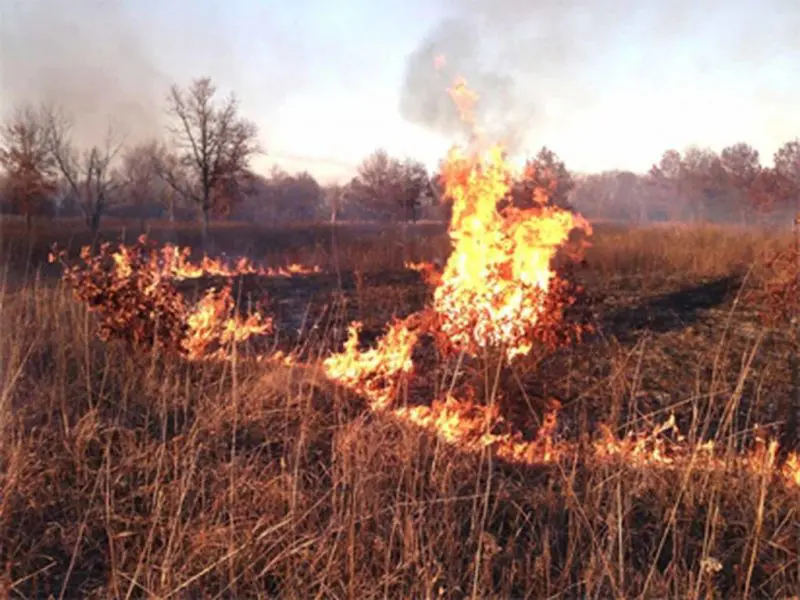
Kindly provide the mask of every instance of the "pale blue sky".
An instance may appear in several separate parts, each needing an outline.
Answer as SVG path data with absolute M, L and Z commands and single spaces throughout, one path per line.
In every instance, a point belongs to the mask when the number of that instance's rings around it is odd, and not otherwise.
M 470 69 L 480 60 L 485 71 L 500 70 L 516 84 L 514 133 L 524 130 L 523 150 L 549 145 L 575 170 L 590 171 L 612 168 L 647 169 L 666 148 L 700 144 L 716 149 L 741 140 L 754 144 L 768 160 L 779 144 L 800 135 L 800 0 L 745 1 L 523 0 L 230 0 L 226 2 L 195 0 L 0 0 L 0 82 L 4 107 L 46 91 L 74 101 L 77 113 L 86 105 L 85 121 L 127 98 L 142 107 L 131 120 L 136 131 L 146 131 L 159 116 L 162 100 L 170 82 L 187 83 L 195 76 L 210 75 L 223 91 L 236 90 L 244 114 L 258 123 L 267 155 L 256 162 L 261 170 L 276 161 L 291 170 L 307 168 L 323 179 L 349 175 L 360 159 L 380 145 L 395 154 L 415 156 L 432 166 L 454 139 L 402 118 L 399 107 L 408 55 L 448 16 L 480 22 L 475 42 L 452 51 L 472 53 Z M 479 90 L 489 105 L 495 91 L 489 86 Z M 447 56 L 458 66 L 460 56 Z

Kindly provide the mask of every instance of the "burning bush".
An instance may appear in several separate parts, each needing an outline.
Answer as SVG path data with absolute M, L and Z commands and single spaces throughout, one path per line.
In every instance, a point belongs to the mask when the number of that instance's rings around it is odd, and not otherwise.
M 264 333 L 271 329 L 271 321 L 254 312 L 243 318 L 237 315 L 229 286 L 208 291 L 195 306 L 190 306 L 183 295 L 172 285 L 171 265 L 163 260 L 166 254 L 158 251 L 142 235 L 133 246 L 120 245 L 114 251 L 109 243 L 102 244 L 94 256 L 89 247 L 82 248 L 80 255 L 82 263 L 67 265 L 65 251 L 53 248 L 49 261 L 60 260 L 64 265 L 63 279 L 79 299 L 87 303 L 89 309 L 100 316 L 99 337 L 104 340 L 122 339 L 138 351 L 156 346 L 195 359 L 218 355 L 235 343 L 243 341 L 252 335 Z

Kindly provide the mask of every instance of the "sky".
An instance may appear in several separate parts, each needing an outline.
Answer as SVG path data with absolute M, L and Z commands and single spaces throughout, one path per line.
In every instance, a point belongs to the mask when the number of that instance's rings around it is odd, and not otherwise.
M 73 117 L 77 132 L 89 139 L 107 130 L 110 122 L 130 140 L 164 134 L 164 98 L 171 84 L 187 85 L 195 77 L 210 76 L 223 94 L 232 91 L 240 98 L 242 114 L 257 123 L 265 153 L 253 163 L 261 172 L 276 164 L 291 171 L 308 170 L 322 181 L 348 179 L 361 159 L 380 146 L 396 156 L 418 158 L 431 167 L 465 134 L 445 89 L 460 74 L 479 94 L 478 116 L 488 137 L 506 143 L 513 155 L 526 156 L 547 145 L 573 170 L 585 173 L 617 168 L 644 172 L 667 149 L 697 145 L 717 150 L 742 140 L 756 146 L 766 163 L 781 144 L 800 135 L 800 2 L 791 0 L 347 0 L 0 0 L 0 113 L 24 103 L 56 99 Z M 447 66 L 437 71 L 432 63 L 441 53 Z

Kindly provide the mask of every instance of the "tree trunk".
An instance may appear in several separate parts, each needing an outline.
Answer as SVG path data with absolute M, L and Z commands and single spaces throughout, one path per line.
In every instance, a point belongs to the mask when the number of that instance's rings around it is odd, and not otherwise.
M 32 230 L 33 222 L 33 216 L 31 211 L 27 211 L 25 215 L 26 225 L 26 234 L 30 234 Z
M 101 215 L 99 211 L 96 211 L 92 213 L 90 220 L 90 228 L 91 236 L 94 243 L 99 233 L 100 223 L 101 219 Z
M 210 211 L 208 205 L 203 206 L 202 213 L 202 219 L 201 232 L 202 242 L 204 249 L 207 247 L 208 240 L 208 236 L 210 217 Z

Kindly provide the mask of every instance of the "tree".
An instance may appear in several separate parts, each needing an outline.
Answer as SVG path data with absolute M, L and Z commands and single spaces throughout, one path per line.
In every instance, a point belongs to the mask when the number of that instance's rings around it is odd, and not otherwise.
M 363 213 L 372 218 L 393 220 L 399 216 L 406 220 L 416 220 L 421 202 L 430 196 L 430 180 L 426 168 L 421 162 L 410 159 L 403 161 L 389 156 L 385 150 L 378 149 L 361 162 L 355 176 L 347 186 L 347 195 L 351 202 L 359 207 Z
M 390 157 L 384 149 L 378 149 L 361 162 L 354 177 L 348 185 L 348 196 L 354 204 L 358 206 L 362 214 L 380 220 L 390 218 L 394 212 L 394 200 L 399 184 L 399 169 L 396 161 Z
M 330 222 L 334 224 L 337 220 L 337 217 L 342 213 L 346 202 L 346 187 L 336 183 L 332 183 L 325 186 L 322 191 L 323 195 L 324 203 L 330 211 Z
M 672 220 L 681 220 L 686 208 L 688 192 L 688 180 L 685 175 L 685 165 L 680 152 L 673 149 L 665 151 L 658 163 L 652 166 L 647 177 L 648 187 L 657 195 L 662 197 L 662 203 L 671 205 L 670 215 Z
M 780 185 L 779 200 L 788 210 L 796 210 L 800 202 L 800 138 L 796 138 L 786 143 L 774 153 L 774 169 Z
M 776 168 L 761 167 L 747 190 L 747 202 L 751 209 L 756 211 L 761 218 L 774 210 L 776 205 L 791 191 L 787 184 L 787 180 Z
M 307 172 L 299 172 L 293 175 L 280 168 L 276 167 L 271 170 L 270 177 L 264 180 L 261 195 L 268 206 L 271 221 L 310 221 L 315 219 L 319 213 L 323 195 L 322 189 L 316 179 Z
M 58 190 L 58 171 L 56 162 L 50 150 L 48 119 L 44 110 L 35 110 L 29 106 L 18 109 L 0 131 L 0 164 L 5 172 L 3 190 L 8 200 L 26 219 L 26 230 L 31 231 L 34 216 L 41 214 L 45 205 Z
M 729 180 L 740 211 L 742 222 L 746 224 L 751 213 L 753 195 L 758 193 L 757 185 L 763 185 L 763 175 L 762 182 L 758 182 L 762 168 L 758 151 L 748 144 L 741 142 L 723 149 L 721 156 L 721 162 Z
M 166 149 L 155 140 L 141 143 L 126 150 L 121 158 L 121 164 L 118 171 L 120 177 L 125 186 L 125 197 L 135 208 L 140 220 L 140 228 L 144 231 L 146 227 L 148 205 L 158 204 L 170 210 L 169 201 L 170 195 L 163 182 L 158 176 L 159 168 L 159 161 L 166 160 Z
M 71 141 L 72 122 L 61 112 L 51 108 L 47 110 L 48 140 L 51 154 L 59 170 L 66 181 L 69 192 L 78 204 L 94 241 L 99 231 L 101 219 L 109 203 L 124 183 L 113 168 L 123 145 L 110 128 L 102 145 L 95 145 L 80 152 Z
M 646 194 L 642 193 L 639 177 L 629 171 L 621 171 L 614 174 L 611 193 L 614 201 L 617 205 L 624 207 L 628 218 L 632 218 L 635 210 L 637 220 L 640 224 L 649 221 L 648 207 L 646 203 Z
M 684 192 L 686 204 L 686 212 L 695 222 L 705 220 L 709 215 L 709 211 L 713 208 L 715 200 L 725 193 L 727 186 L 727 177 L 719 156 L 712 149 L 693 146 L 686 149 L 682 158 L 682 176 L 685 180 Z
M 452 220 L 452 204 L 446 193 L 444 176 L 442 170 L 444 165 L 440 162 L 439 168 L 429 177 L 429 190 L 428 194 L 431 199 L 431 205 L 437 209 L 435 213 L 438 217 L 448 222 Z
M 228 214 L 231 204 L 240 200 L 243 180 L 251 176 L 247 167 L 250 157 L 260 151 L 257 141 L 257 128 L 253 123 L 240 117 L 238 99 L 233 95 L 219 103 L 215 103 L 216 88 L 208 77 L 195 80 L 185 91 L 173 85 L 168 100 L 168 111 L 174 120 L 169 130 L 177 146 L 177 160 L 174 164 L 159 162 L 161 175 L 170 186 L 186 200 L 196 205 L 201 211 L 203 241 L 207 238 L 209 220 L 212 214 Z
M 421 205 L 423 199 L 431 199 L 432 194 L 430 177 L 424 164 L 417 160 L 407 159 L 400 166 L 400 183 L 399 196 L 397 200 L 404 214 L 405 220 L 415 222 L 418 218 Z
M 554 152 L 545 146 L 538 153 L 535 157 L 527 160 L 521 178 L 512 188 L 511 199 L 514 205 L 521 208 L 527 208 L 534 205 L 547 203 L 564 208 L 569 208 L 568 196 L 575 187 L 575 181 L 565 165 Z

